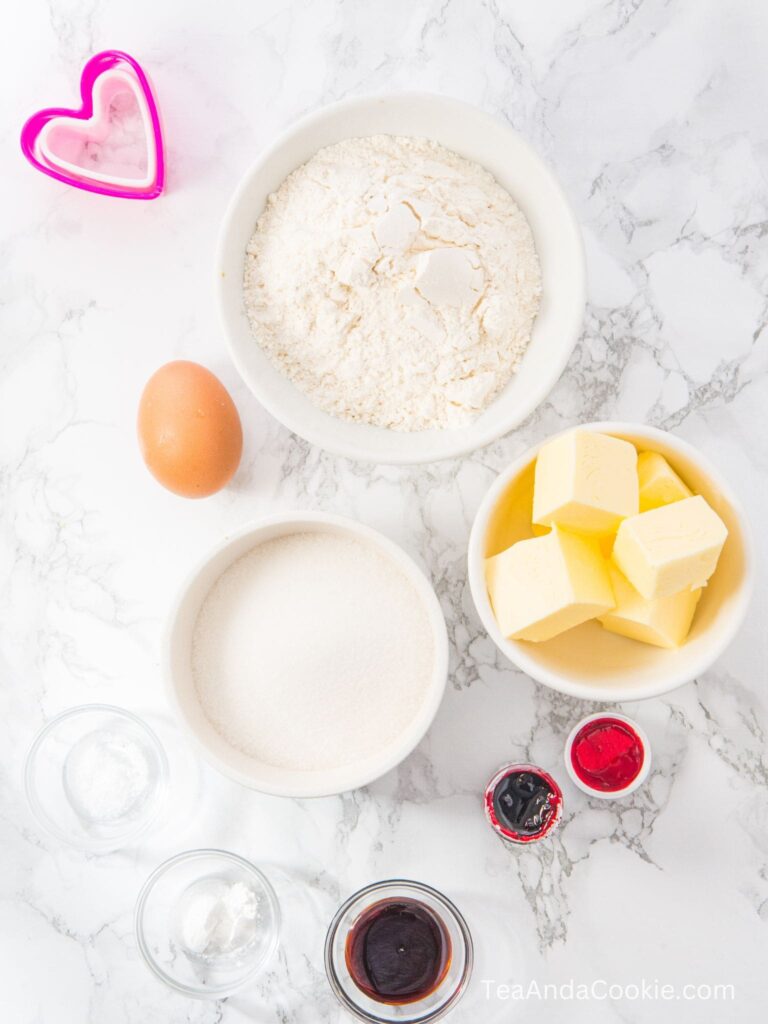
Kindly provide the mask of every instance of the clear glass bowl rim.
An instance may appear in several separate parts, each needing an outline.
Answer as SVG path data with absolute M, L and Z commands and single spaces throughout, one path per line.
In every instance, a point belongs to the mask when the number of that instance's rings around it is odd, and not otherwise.
M 201 999 L 222 999 L 241 989 L 260 973 L 272 958 L 277 948 L 282 924 L 280 906 L 275 890 L 264 873 L 249 860 L 233 852 L 217 848 L 199 848 L 178 853 L 160 863 L 146 879 L 138 895 L 134 913 L 134 924 L 137 943 L 142 959 L 156 977 L 170 988 L 189 997 Z M 235 983 L 226 985 L 198 987 L 178 981 L 164 971 L 157 963 L 149 950 L 144 936 L 143 917 L 148 897 L 160 877 L 179 864 L 203 857 L 217 857 L 243 868 L 249 873 L 256 876 L 263 887 L 269 903 L 273 921 L 273 930 L 267 950 L 254 967 Z
M 124 708 L 104 703 L 88 703 L 69 708 L 57 714 L 42 726 L 35 736 L 26 756 L 24 767 L 24 789 L 28 805 L 37 823 L 52 836 L 72 847 L 91 852 L 113 852 L 131 844 L 148 830 L 160 811 L 167 791 L 169 775 L 169 764 L 165 748 L 156 733 L 143 718 Z M 139 728 L 146 736 L 158 758 L 159 772 L 157 792 L 151 812 L 137 822 L 135 828 L 126 832 L 116 844 L 114 840 L 77 842 L 52 820 L 39 800 L 33 780 L 33 770 L 38 752 L 47 738 L 62 722 L 80 715 L 96 712 L 111 714 L 126 719 Z
M 474 948 L 470 930 L 462 914 L 451 900 L 440 891 L 424 883 L 404 878 L 393 878 L 372 883 L 358 890 L 348 897 L 338 909 L 331 922 L 326 935 L 324 960 L 327 978 L 334 994 L 341 1005 L 349 1012 L 367 1024 L 391 1024 L 391 1018 L 380 1017 L 356 1005 L 349 997 L 340 984 L 333 960 L 333 945 L 340 922 L 354 903 L 369 895 L 384 898 L 392 889 L 407 888 L 413 890 L 416 897 L 420 894 L 427 895 L 443 906 L 453 919 L 464 943 L 465 961 L 463 970 L 455 989 L 443 1005 L 417 1018 L 410 1019 L 407 1024 L 429 1024 L 442 1018 L 454 1008 L 465 992 L 472 974 L 474 959 Z

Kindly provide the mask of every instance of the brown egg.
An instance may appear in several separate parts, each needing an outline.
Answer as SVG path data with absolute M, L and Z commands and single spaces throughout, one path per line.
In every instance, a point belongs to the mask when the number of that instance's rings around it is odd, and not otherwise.
M 190 498 L 206 497 L 223 488 L 237 470 L 242 452 L 242 428 L 237 410 L 228 392 L 217 378 L 203 366 L 189 361 L 175 361 L 162 366 L 147 382 L 140 400 L 138 415 L 138 438 L 144 460 L 152 475 L 165 487 L 176 494 Z

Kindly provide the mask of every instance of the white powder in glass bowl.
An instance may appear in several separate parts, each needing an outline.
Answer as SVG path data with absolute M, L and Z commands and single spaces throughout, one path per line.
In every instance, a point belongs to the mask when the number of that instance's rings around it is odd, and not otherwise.
M 436 654 L 428 616 L 422 600 L 406 575 L 373 545 L 352 537 L 319 531 L 292 534 L 262 543 L 233 563 L 214 584 L 202 604 L 192 636 L 192 674 L 201 706 L 213 726 L 231 745 L 263 763 L 290 770 L 319 770 L 343 766 L 380 751 L 401 734 L 421 707 L 430 683 Z
M 541 271 L 529 222 L 508 192 L 485 169 L 434 142 L 419 138 L 380 135 L 343 141 L 323 149 L 288 177 L 268 200 L 247 248 L 244 283 L 245 304 L 254 336 L 272 362 L 321 409 L 342 419 L 403 431 L 458 427 L 477 417 L 506 385 L 526 351 L 540 303 Z

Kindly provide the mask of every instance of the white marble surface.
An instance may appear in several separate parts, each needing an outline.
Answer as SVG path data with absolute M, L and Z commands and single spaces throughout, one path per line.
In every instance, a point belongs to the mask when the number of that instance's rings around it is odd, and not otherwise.
M 324 928 L 339 901 L 362 883 L 397 874 L 443 887 L 465 910 L 479 943 L 475 984 L 454 1021 L 503 1021 L 764 1021 L 767 995 L 768 831 L 765 592 L 761 584 L 747 626 L 714 670 L 674 694 L 631 708 L 652 737 L 656 758 L 651 783 L 625 804 L 593 804 L 567 785 L 565 823 L 553 843 L 520 853 L 504 850 L 483 823 L 478 795 L 490 771 L 503 759 L 524 757 L 558 769 L 565 733 L 586 707 L 537 685 L 497 657 L 471 608 L 463 558 L 472 515 L 496 472 L 526 446 L 560 427 L 598 418 L 638 419 L 673 430 L 708 452 L 751 508 L 759 536 L 768 516 L 766 429 L 766 61 L 768 16 L 762 3 L 712 0 L 345 2 L 26 0 L 7 9 L 0 41 L 3 82 L 0 317 L 2 380 L 0 384 L 0 694 L 0 1008 L 8 1024 L 239 1024 L 246 1021 L 324 1024 L 340 1017 L 325 984 L 321 955 Z M 296 116 L 342 96 L 404 88 L 428 89 L 465 98 L 509 120 L 556 168 L 583 225 L 589 261 L 589 301 L 583 338 L 562 380 L 540 410 L 515 434 L 465 460 L 405 470 L 355 465 L 309 448 L 265 415 L 240 384 L 223 348 L 212 295 L 212 250 L 224 206 L 239 176 L 261 147 Z M 167 604 L 190 562 L 227 530 L 265 511 L 320 508 L 352 515 L 386 532 L 422 562 L 441 596 L 453 643 L 450 691 L 428 737 L 401 768 L 360 793 L 312 802 L 275 800 L 244 791 L 203 766 L 200 796 L 183 784 L 173 819 L 141 849 L 93 860 L 39 835 L 28 815 L 18 781 L 25 748 L 46 717 L 82 701 L 109 701 L 151 716 L 165 715 L 157 652 Z M 287 922 L 279 957 L 261 983 L 224 1004 L 189 1002 L 160 987 L 138 959 L 131 922 L 136 890 L 155 863 L 181 849 L 211 843 L 251 857 L 277 881 Z M 167 125 L 168 194 L 153 204 L 114 201 L 67 189 L 30 170 L 17 151 L 20 124 L 37 107 L 74 101 L 79 70 L 91 52 L 121 46 L 147 64 Z M 228 491 L 201 503 L 185 503 L 156 486 L 141 464 L 133 431 L 142 383 L 158 365 L 176 356 L 201 360 L 221 376 L 239 404 L 247 433 L 243 466 Z M 482 979 L 528 983 L 637 983 L 734 985 L 734 1001 L 595 999 L 585 1002 L 487 999 Z

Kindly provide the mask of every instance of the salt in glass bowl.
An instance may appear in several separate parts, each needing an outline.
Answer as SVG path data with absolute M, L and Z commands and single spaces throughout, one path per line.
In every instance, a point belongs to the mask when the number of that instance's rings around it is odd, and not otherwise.
M 181 853 L 160 864 L 146 881 L 138 897 L 135 912 L 135 930 L 139 950 L 144 961 L 157 978 L 172 989 L 187 996 L 202 999 L 222 999 L 237 991 L 254 979 L 268 963 L 277 949 L 281 920 L 278 899 L 271 884 L 262 872 L 247 860 L 231 852 L 215 849 L 200 849 Z M 185 948 L 180 938 L 178 915 L 191 891 L 202 882 L 213 880 L 231 884 L 244 883 L 257 897 L 256 934 L 252 940 L 235 953 L 208 957 L 197 950 Z
M 134 844 L 156 821 L 167 794 L 169 770 L 166 753 L 156 734 L 141 718 L 124 709 L 104 704 L 89 704 L 69 709 L 49 721 L 34 739 L 27 757 L 24 772 L 25 791 L 33 816 L 44 829 L 59 840 L 91 853 L 103 854 Z M 125 788 L 111 792 L 105 781 L 123 782 Z

